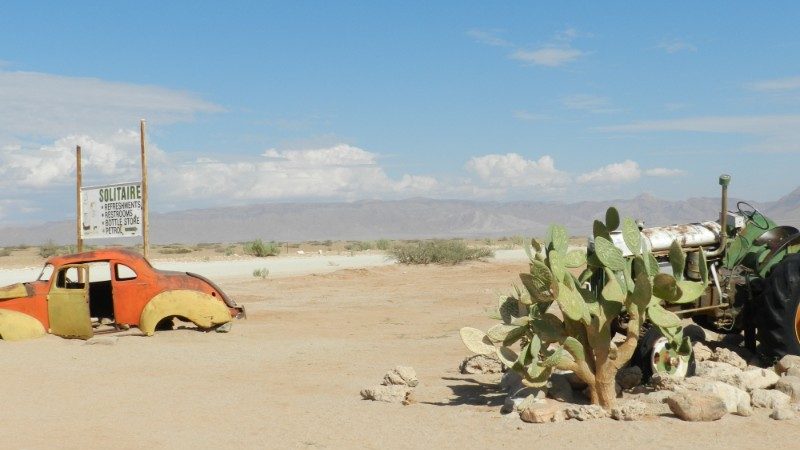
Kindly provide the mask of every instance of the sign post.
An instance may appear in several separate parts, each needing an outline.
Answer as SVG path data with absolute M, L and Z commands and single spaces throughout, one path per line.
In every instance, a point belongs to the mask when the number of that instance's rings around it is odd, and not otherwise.
M 149 252 L 149 237 L 147 191 L 146 123 L 143 118 L 140 122 L 141 166 L 141 181 L 130 182 L 88 187 L 82 187 L 81 147 L 76 145 L 77 168 L 76 166 L 77 186 L 76 224 L 77 230 L 77 251 L 82 252 L 84 239 L 110 238 L 138 236 L 143 236 L 143 255 L 147 260 Z
M 82 168 L 81 147 L 76 145 L 76 159 L 77 157 L 76 166 L 77 179 L 76 192 L 76 220 L 77 234 L 76 232 L 77 240 L 76 251 L 80 254 L 83 250 L 83 236 L 81 230 L 81 225 L 82 203 L 81 199 L 82 179 Z
M 145 259 L 148 259 L 149 249 L 149 222 L 147 179 L 146 139 L 145 131 L 146 129 L 146 121 L 141 118 L 140 125 L 141 161 L 141 170 L 142 174 L 141 179 L 141 205 L 143 246 L 143 255 Z

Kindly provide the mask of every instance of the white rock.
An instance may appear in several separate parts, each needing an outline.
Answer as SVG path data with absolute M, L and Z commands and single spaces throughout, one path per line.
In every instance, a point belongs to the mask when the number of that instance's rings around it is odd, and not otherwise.
M 382 384 L 385 385 L 405 385 L 411 387 L 417 386 L 418 382 L 415 370 L 411 367 L 405 366 L 397 366 L 385 374 Z
M 706 361 L 706 360 L 710 359 L 713 353 L 711 349 L 707 346 L 701 342 L 695 342 L 693 345 L 693 352 L 696 362 Z
M 751 369 L 735 374 L 728 380 L 723 380 L 732 385 L 749 392 L 755 389 L 769 389 L 775 386 L 775 385 L 780 378 L 778 374 L 772 370 L 764 369 Z
M 568 419 L 575 419 L 581 421 L 605 418 L 609 416 L 609 413 L 605 409 L 598 405 L 575 405 L 565 409 L 564 412 Z
M 796 355 L 786 355 L 780 359 L 778 363 L 775 365 L 774 369 L 776 373 L 781 374 L 785 373 L 789 368 L 794 367 L 800 367 L 800 356 Z
M 696 374 L 699 376 L 720 381 L 727 382 L 734 376 L 742 372 L 740 369 L 727 363 L 714 361 L 704 361 L 696 363 Z
M 364 400 L 369 400 L 393 403 L 402 403 L 411 390 L 412 389 L 405 385 L 379 385 L 361 390 L 360 394 Z
M 612 418 L 616 420 L 631 421 L 639 420 L 644 417 L 648 409 L 646 404 L 640 401 L 634 400 L 630 400 L 626 401 L 619 401 L 617 405 L 611 408 L 610 414 Z
M 794 419 L 796 416 L 795 411 L 788 407 L 784 407 L 782 408 L 778 408 L 774 409 L 772 413 L 770 414 L 770 418 L 777 420 L 785 420 Z
M 710 381 L 703 385 L 699 390 L 701 392 L 716 394 L 724 401 L 726 408 L 729 413 L 738 413 L 740 404 L 750 405 L 750 395 L 746 392 L 738 388 L 720 381 Z
M 790 405 L 790 397 L 784 393 L 776 390 L 756 389 L 751 392 L 751 404 L 755 407 L 772 409 L 786 407 Z
M 713 361 L 721 362 L 729 364 L 735 367 L 743 370 L 747 368 L 747 363 L 741 356 L 734 352 L 729 349 L 722 347 L 718 347 L 713 353 L 709 359 Z
M 790 376 L 788 375 L 781 378 L 776 384 L 775 389 L 784 393 L 788 395 L 791 399 L 790 401 L 793 403 L 800 403 L 800 377 Z M 788 373 L 796 368 L 792 367 L 786 372 Z

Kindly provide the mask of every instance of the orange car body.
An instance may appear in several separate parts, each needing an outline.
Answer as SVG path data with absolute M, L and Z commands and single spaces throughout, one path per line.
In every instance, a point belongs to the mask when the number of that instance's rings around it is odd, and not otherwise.
M 7 338 L 19 330 L 7 330 L 23 322 L 35 328 L 21 314 L 37 320 L 44 330 L 66 337 L 91 338 L 92 319 L 104 318 L 121 327 L 136 326 L 149 335 L 162 320 L 178 317 L 191 321 L 202 328 L 212 328 L 244 316 L 244 309 L 233 301 L 215 284 L 202 276 L 186 272 L 163 271 L 153 268 L 147 260 L 137 253 L 118 249 L 106 249 L 64 256 L 58 256 L 48 259 L 39 280 L 0 288 L 0 336 Z M 107 276 L 98 277 L 89 268 L 98 265 L 101 272 L 110 271 Z M 52 275 L 45 275 L 50 267 Z M 95 282 L 92 277 L 104 279 Z

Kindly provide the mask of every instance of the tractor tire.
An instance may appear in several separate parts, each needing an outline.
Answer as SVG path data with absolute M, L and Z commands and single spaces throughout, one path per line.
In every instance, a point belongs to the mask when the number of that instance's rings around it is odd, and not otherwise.
M 759 349 L 764 358 L 777 360 L 788 354 L 800 355 L 800 254 L 794 254 L 786 257 L 772 269 L 771 274 L 767 277 L 761 303 L 758 307 L 758 338 L 761 345 Z
M 652 363 L 654 350 L 663 336 L 657 327 L 651 325 L 643 334 L 640 338 L 637 347 L 631 360 L 630 365 L 640 367 L 642 374 L 642 383 L 646 383 L 650 381 L 655 369 Z M 684 335 L 690 338 L 692 342 L 700 342 L 705 340 L 705 333 L 703 329 L 696 325 L 689 325 L 684 328 Z M 684 377 L 689 377 L 694 375 L 696 371 L 696 361 L 692 352 L 686 367 Z

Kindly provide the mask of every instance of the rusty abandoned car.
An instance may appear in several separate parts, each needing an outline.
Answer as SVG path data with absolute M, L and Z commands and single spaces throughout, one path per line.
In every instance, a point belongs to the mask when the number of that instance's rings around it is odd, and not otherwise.
M 139 254 L 127 250 L 109 249 L 48 258 L 38 280 L 31 282 L 14 284 L 0 288 L 0 338 L 7 340 L 29 339 L 42 336 L 47 332 L 67 338 L 90 339 L 100 324 L 108 325 L 110 330 L 137 327 L 146 335 L 152 335 L 156 329 L 171 325 L 174 318 L 194 323 L 199 329 L 215 329 L 228 326 L 232 319 L 245 317 L 244 308 L 233 301 L 212 281 L 193 273 L 157 270 Z

